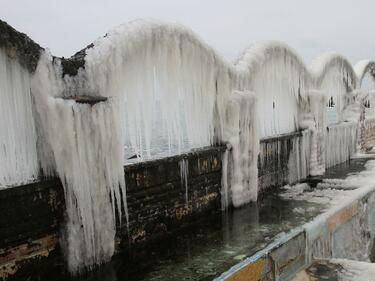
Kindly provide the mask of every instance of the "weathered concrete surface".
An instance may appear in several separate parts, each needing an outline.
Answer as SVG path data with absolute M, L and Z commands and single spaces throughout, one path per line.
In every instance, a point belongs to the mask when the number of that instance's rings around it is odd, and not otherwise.
M 25 34 L 20 32 L 19 32 L 5 22 L 0 20 L 0 47 L 6 52 L 9 57 L 13 58 L 17 58 L 22 65 L 32 73 L 35 69 L 39 60 L 40 52 L 42 48 Z
M 220 208 L 221 172 L 221 158 L 225 147 L 212 147 L 176 156 L 134 164 L 126 165 L 125 169 L 129 218 L 130 239 L 131 243 L 138 243 L 157 238 L 158 236 L 169 233 L 185 224 L 190 223 L 202 214 L 208 211 L 216 210 Z M 188 162 L 188 175 L 187 186 L 188 199 L 186 202 L 186 188 L 181 179 L 179 162 L 183 159 Z M 118 236 L 123 237 L 127 236 L 127 228 L 123 227 Z M 127 239 L 120 239 L 127 244 Z
M 4 21 L 0 20 L 0 48 L 4 50 L 9 57 L 16 59 L 31 73 L 35 71 L 40 57 L 41 51 L 45 49 L 28 37 L 27 35 L 18 31 L 12 27 Z M 86 49 L 92 46 L 92 44 L 83 50 L 77 53 L 69 58 L 61 58 L 55 57 L 55 59 L 60 59 L 62 67 L 63 75 L 68 75 L 73 76 L 77 75 L 79 69 L 84 67 L 84 58 Z
M 284 185 L 288 183 L 289 168 L 288 165 L 290 153 L 293 149 L 293 139 L 298 137 L 301 134 L 297 132 L 298 133 L 287 134 L 278 137 L 262 139 L 260 143 L 260 154 L 258 164 L 259 190 L 263 192 L 270 188 Z
M 64 205 L 64 199 L 61 183 L 57 180 L 47 180 L 45 181 L 32 183 L 22 186 L 1 190 L 0 197 L 0 280 L 10 277 L 21 269 L 34 261 L 47 257 L 57 246 L 58 242 L 58 236 L 60 229 L 60 225 L 63 219 Z

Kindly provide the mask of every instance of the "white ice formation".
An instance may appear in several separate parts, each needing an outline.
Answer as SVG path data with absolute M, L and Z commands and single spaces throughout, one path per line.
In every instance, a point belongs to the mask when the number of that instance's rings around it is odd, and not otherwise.
M 47 151 L 41 151 L 41 161 L 47 172 L 53 169 L 48 165 L 53 165 L 62 182 L 64 188 L 66 209 L 66 225 L 63 232 L 62 244 L 70 272 L 76 273 L 110 260 L 114 252 L 114 242 L 116 231 L 116 213 L 120 223 L 123 209 L 127 217 L 125 181 L 123 166 L 121 135 L 118 116 L 119 112 L 118 105 L 112 100 L 93 105 L 76 103 L 75 101 L 61 98 L 64 87 L 59 71 L 59 65 L 53 65 L 51 56 L 43 53 L 31 82 L 36 107 L 36 111 L 40 121 L 39 131 L 49 145 L 45 147 Z
M 282 43 L 272 42 L 254 45 L 246 50 L 234 64 L 227 62 L 186 27 L 154 21 L 135 21 L 116 28 L 94 42 L 93 46 L 85 50 L 85 69 L 80 69 L 76 77 L 63 76 L 58 58 L 53 61 L 47 53 L 43 53 L 30 85 L 30 75 L 15 61 L 0 51 L 0 125 L 0 155 L 5 161 L 0 162 L 0 185 L 15 185 L 35 179 L 41 170 L 44 175 L 58 175 L 63 182 L 67 206 L 66 253 L 70 270 L 75 272 L 111 259 L 114 249 L 116 218 L 121 221 L 122 210 L 127 214 L 123 164 L 134 155 L 140 160 L 174 154 L 220 143 L 228 143 L 228 150 L 224 153 L 222 199 L 224 209 L 230 205 L 239 206 L 257 199 L 258 186 L 257 165 L 260 138 L 295 132 L 304 129 L 294 141 L 289 163 L 289 181 L 293 182 L 310 175 L 321 174 L 325 168 L 349 159 L 356 149 L 357 125 L 355 118 L 358 107 L 351 107 L 351 93 L 360 87 L 365 73 L 373 73 L 374 62 L 363 62 L 354 70 L 348 61 L 340 55 L 330 54 L 319 57 L 308 69 L 294 50 Z M 80 104 L 65 98 L 76 95 L 103 96 L 109 100 L 94 105 Z M 181 177 L 185 180 L 188 168 L 185 162 L 181 166 Z M 339 122 L 340 126 L 330 126 L 326 133 L 326 125 Z M 187 203 L 189 195 L 186 182 L 184 182 Z
M 8 57 L 7 54 L 0 49 L 0 145 L 0 189 L 6 187 L 18 184 L 25 183 L 35 180 L 39 174 L 39 168 L 37 156 L 37 139 L 33 115 L 32 98 L 30 91 L 30 73 L 20 65 L 16 59 Z

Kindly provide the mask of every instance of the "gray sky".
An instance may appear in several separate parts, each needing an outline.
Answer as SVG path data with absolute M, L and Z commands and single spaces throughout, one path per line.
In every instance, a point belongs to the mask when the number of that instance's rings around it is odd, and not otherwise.
M 266 40 L 281 40 L 293 47 L 309 63 L 318 54 L 328 51 L 334 51 L 342 54 L 353 62 L 365 58 L 375 58 L 375 22 L 374 18 L 375 0 L 273 0 L 254 1 L 236 0 L 137 0 L 90 0 L 0 0 L 0 18 L 19 30 L 26 33 L 44 47 L 48 47 L 54 55 L 68 57 L 87 45 L 116 25 L 138 18 L 154 18 L 171 22 L 178 22 L 191 28 L 204 40 L 229 60 L 233 60 L 248 46 L 253 43 Z

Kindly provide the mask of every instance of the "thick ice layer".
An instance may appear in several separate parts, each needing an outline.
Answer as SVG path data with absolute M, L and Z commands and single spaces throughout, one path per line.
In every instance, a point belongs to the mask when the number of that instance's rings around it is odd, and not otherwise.
M 0 48 L 0 148 L 0 189 L 7 186 L 16 185 L 28 182 L 34 180 L 38 177 L 39 169 L 36 144 L 37 140 L 32 109 L 32 100 L 30 92 L 30 76 L 27 70 L 22 67 L 16 60 L 9 58 Z
M 353 68 L 347 59 L 337 54 L 328 53 L 320 56 L 315 59 L 310 66 L 310 70 L 315 87 L 326 94 L 327 117 L 328 124 L 335 124 L 343 121 L 342 112 L 345 105 L 345 96 L 348 91 L 355 89 L 358 83 L 358 79 Z
M 313 176 L 322 175 L 325 170 L 325 148 L 326 128 L 327 120 L 325 106 L 325 96 L 323 92 L 317 91 L 309 91 L 308 100 L 308 112 L 303 118 L 302 123 L 300 127 L 308 129 L 311 131 L 310 150 L 310 169 L 310 175 Z
M 234 92 L 227 105 L 226 115 L 224 128 L 225 132 L 224 136 L 226 141 L 230 144 L 230 154 L 226 154 L 223 159 L 223 181 L 229 181 L 223 183 L 222 191 L 223 203 L 224 207 L 228 206 L 230 197 L 235 207 L 257 200 L 258 186 L 258 179 L 257 158 L 259 151 L 259 139 L 257 135 L 257 130 L 256 113 L 255 109 L 256 103 L 254 94 L 250 92 Z
M 311 146 L 310 142 L 311 138 L 311 132 L 308 130 L 304 130 L 299 137 L 292 139 L 292 149 L 289 156 L 288 165 L 288 172 L 289 170 L 288 179 L 289 183 L 294 183 L 298 181 L 307 177 L 310 173 L 310 160 Z
M 330 126 L 327 128 L 326 139 L 326 168 L 342 163 L 348 160 L 356 153 L 357 149 L 357 124 L 355 123 L 347 122 L 336 125 Z
M 119 110 L 115 102 L 111 101 L 103 102 L 93 105 L 79 104 L 71 100 L 65 100 L 57 97 L 64 89 L 57 72 L 52 65 L 50 56 L 42 55 L 32 82 L 32 89 L 36 102 L 36 108 L 39 115 L 43 132 L 52 152 L 53 161 L 49 159 L 43 159 L 48 164 L 54 162 L 56 170 L 64 186 L 66 210 L 67 215 L 62 244 L 67 260 L 69 272 L 75 273 L 107 261 L 111 258 L 114 252 L 114 241 L 116 230 L 116 206 L 119 221 L 121 221 L 121 213 L 124 208 L 127 216 L 125 182 L 123 167 L 122 147 L 118 114 Z M 49 77 L 49 83 L 45 83 L 45 77 Z
M 300 98 L 305 97 L 305 85 L 309 83 L 308 74 L 303 62 L 293 50 L 284 44 L 276 42 L 270 42 L 268 43 L 255 45 L 246 50 L 241 58 L 236 64 L 237 69 L 248 72 L 249 88 L 254 91 L 257 97 L 257 110 L 260 132 L 260 137 L 264 137 L 293 132 L 298 129 L 298 105 Z
M 153 21 L 136 21 L 118 27 L 107 34 L 107 36 L 96 41 L 92 49 L 87 50 L 86 67 L 89 85 L 96 92 L 104 96 L 117 97 L 121 107 L 121 124 L 124 138 L 125 156 L 137 155 L 142 159 L 153 157 L 159 154 L 174 154 L 194 148 L 207 146 L 213 144 L 215 127 L 214 118 L 216 103 L 221 101 L 218 96 L 228 94 L 230 69 L 215 52 L 203 44 L 190 30 L 176 25 L 168 25 Z

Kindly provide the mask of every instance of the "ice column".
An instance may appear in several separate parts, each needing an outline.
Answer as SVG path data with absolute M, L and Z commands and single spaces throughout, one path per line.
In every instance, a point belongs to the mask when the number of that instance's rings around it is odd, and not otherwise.
M 228 198 L 231 198 L 232 204 L 236 207 L 257 200 L 258 188 L 258 177 L 257 160 L 259 152 L 259 142 L 255 107 L 256 103 L 254 94 L 250 92 L 241 92 L 237 91 L 233 93 L 228 101 L 225 119 L 224 140 L 230 144 L 230 153 L 225 154 L 223 160 L 223 179 L 228 182 L 223 184 L 223 190 L 222 195 L 225 199 L 223 204 L 228 204 Z M 230 189 L 230 195 L 227 194 Z

